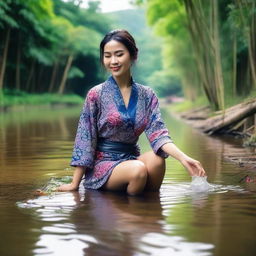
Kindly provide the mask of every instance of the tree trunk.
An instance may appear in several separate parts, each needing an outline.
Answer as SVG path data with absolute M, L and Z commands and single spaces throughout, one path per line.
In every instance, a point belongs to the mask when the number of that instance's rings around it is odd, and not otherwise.
M 251 42 L 253 54 L 254 66 L 256 69 L 255 65 L 256 67 L 256 39 L 255 41 L 256 37 L 256 15 L 255 10 L 253 14 L 252 13 L 251 29 L 252 27 L 251 32 L 251 36 L 252 42 Z M 254 1 L 252 4 L 252 11 L 253 9 L 254 11 L 256 7 L 256 3 Z
M 41 64 L 38 69 L 39 69 L 37 80 L 36 85 L 37 83 L 37 87 L 36 89 L 34 88 L 33 92 L 38 93 L 42 92 L 44 91 L 43 84 L 44 79 L 42 79 L 43 75 L 43 74 L 45 67 Z
M 185 0 L 185 6 L 188 18 L 188 27 L 190 34 L 192 42 L 192 45 L 194 49 L 195 53 L 195 60 L 197 64 L 198 72 L 200 79 L 201 79 L 203 88 L 209 102 L 212 102 L 211 94 L 208 86 L 208 82 L 207 75 L 206 75 L 204 62 L 202 56 L 201 46 L 203 41 L 203 40 L 200 39 L 203 37 L 201 33 L 197 34 L 198 28 L 198 22 L 196 21 L 197 13 L 195 16 L 193 5 L 190 0 Z
M 17 51 L 16 67 L 16 90 L 20 90 L 20 68 L 21 52 L 21 39 L 20 32 L 18 32 L 18 36 Z
M 54 92 L 53 91 L 54 84 L 56 80 L 56 77 L 58 69 L 58 64 L 57 60 L 54 64 L 54 65 L 53 69 L 50 83 L 48 91 L 50 93 Z
M 207 4 L 203 7 L 203 2 L 200 0 L 196 1 L 188 0 L 184 0 L 187 15 L 188 19 L 188 25 L 193 47 L 195 50 L 197 66 L 199 75 L 206 95 L 210 103 L 217 109 L 223 108 L 224 104 L 224 94 L 223 85 L 222 70 L 220 58 L 219 42 L 218 21 L 217 23 L 218 13 L 217 2 L 211 1 L 211 5 Z M 206 9 L 210 15 L 210 19 L 206 14 Z
M 9 28 L 8 27 L 6 34 L 6 36 L 4 44 L 3 54 L 2 63 L 0 69 L 0 90 L 3 89 L 3 85 L 5 73 L 6 64 L 7 60 L 8 50 L 9 46 L 10 34 L 11 29 Z
M 248 51 L 250 68 L 252 77 L 253 87 L 255 90 L 256 86 L 256 74 L 254 58 L 253 48 L 252 43 L 254 39 L 251 38 L 251 34 L 250 32 L 252 28 L 251 29 L 251 25 L 250 21 L 247 25 L 246 18 L 247 17 L 245 17 L 242 9 L 243 9 L 241 0 L 237 0 L 237 1 L 242 22 L 244 26 L 245 32 L 245 36 L 247 40 L 248 46 Z M 245 1 L 244 3 L 247 5 L 249 4 Z M 246 6 L 247 10 L 248 12 L 248 6 Z
M 34 75 L 35 63 L 35 59 L 33 59 L 31 63 L 30 71 L 28 76 L 25 88 L 25 89 L 28 93 L 30 90 L 30 86 L 32 79 Z
M 236 125 L 239 122 L 245 118 L 256 113 L 256 101 L 255 99 L 248 102 L 242 103 L 228 109 L 226 111 L 224 117 L 222 114 L 213 117 L 201 122 L 199 127 L 197 128 L 201 128 L 205 133 L 214 134 L 212 133 L 217 133 L 224 129 L 227 129 L 228 127 Z
M 256 73 L 254 60 L 253 55 L 251 40 L 250 33 L 248 36 L 248 50 L 249 56 L 250 66 L 252 77 L 253 84 L 253 88 L 256 89 Z
M 237 36 L 235 32 L 234 31 L 233 40 L 233 61 L 232 78 L 232 89 L 233 97 L 235 97 L 237 93 L 237 88 L 236 90 L 237 86 L 236 87 L 237 79 Z
M 214 48 L 215 68 L 216 84 L 216 88 L 218 103 L 220 109 L 224 110 L 225 106 L 224 105 L 224 86 L 223 77 L 221 60 L 219 42 L 219 38 L 218 19 L 218 3 L 216 0 L 214 1 L 213 2 L 213 34 Z
M 68 74 L 69 71 L 72 64 L 73 59 L 73 55 L 70 55 L 67 60 L 67 61 L 63 75 L 59 88 L 58 92 L 59 94 L 63 94 L 64 90 L 65 90 L 65 86 Z

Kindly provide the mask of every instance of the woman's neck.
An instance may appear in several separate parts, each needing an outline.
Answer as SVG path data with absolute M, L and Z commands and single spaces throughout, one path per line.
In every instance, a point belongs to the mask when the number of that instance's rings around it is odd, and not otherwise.
M 131 86 L 131 74 L 129 71 L 128 73 L 121 76 L 113 76 L 113 77 L 120 88 L 126 88 Z

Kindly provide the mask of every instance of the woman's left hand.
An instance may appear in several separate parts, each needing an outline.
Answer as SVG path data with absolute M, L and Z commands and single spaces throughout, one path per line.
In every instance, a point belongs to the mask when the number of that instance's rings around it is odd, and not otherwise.
M 200 162 L 192 158 L 185 154 L 173 143 L 167 143 L 162 146 L 162 150 L 182 163 L 182 164 L 188 171 L 191 176 L 205 176 L 206 174 L 206 173 L 202 166 Z
M 185 168 L 187 169 L 191 176 L 205 176 L 206 174 L 206 173 L 202 166 L 200 162 L 194 159 L 187 156 L 180 161 Z

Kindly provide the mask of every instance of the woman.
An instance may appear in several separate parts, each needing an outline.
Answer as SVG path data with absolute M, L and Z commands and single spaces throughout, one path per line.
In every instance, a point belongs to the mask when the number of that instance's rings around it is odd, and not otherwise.
M 131 76 L 131 66 L 137 58 L 138 50 L 132 36 L 126 30 L 114 30 L 107 34 L 103 39 L 100 45 L 100 52 L 101 62 L 112 75 L 107 81 L 94 87 L 88 92 L 80 118 L 74 148 L 71 165 L 75 167 L 72 183 L 60 186 L 58 191 L 68 191 L 77 190 L 83 176 L 85 177 L 84 184 L 85 188 L 96 189 L 102 189 L 112 191 L 125 191 L 130 195 L 136 195 L 146 191 L 158 191 L 162 183 L 165 172 L 165 158 L 171 156 L 179 160 L 191 175 L 205 176 L 205 172 L 200 163 L 186 155 L 174 145 L 162 120 L 158 104 L 158 100 L 151 88 L 135 83 Z M 141 155 L 137 143 L 139 136 L 144 130 L 153 150 Z

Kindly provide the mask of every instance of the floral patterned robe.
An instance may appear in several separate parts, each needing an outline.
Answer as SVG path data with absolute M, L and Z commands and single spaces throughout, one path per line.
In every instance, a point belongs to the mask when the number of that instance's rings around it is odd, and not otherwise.
M 168 156 L 160 149 L 164 144 L 172 142 L 164 123 L 161 118 L 159 107 L 158 100 L 153 90 L 146 86 L 141 85 L 132 81 L 132 90 L 128 106 L 126 109 L 122 95 L 118 86 L 112 75 L 107 81 L 94 87 L 88 92 L 79 121 L 72 158 L 71 166 L 83 166 L 86 168 L 84 184 L 85 188 L 97 189 L 105 184 L 115 166 L 122 162 L 131 159 L 136 159 L 139 155 L 139 146 L 137 156 L 128 154 L 120 153 L 100 152 L 96 150 L 98 138 L 104 138 L 108 140 L 126 143 L 137 143 L 139 137 L 142 132 L 145 132 L 148 139 L 154 152 L 165 159 Z

